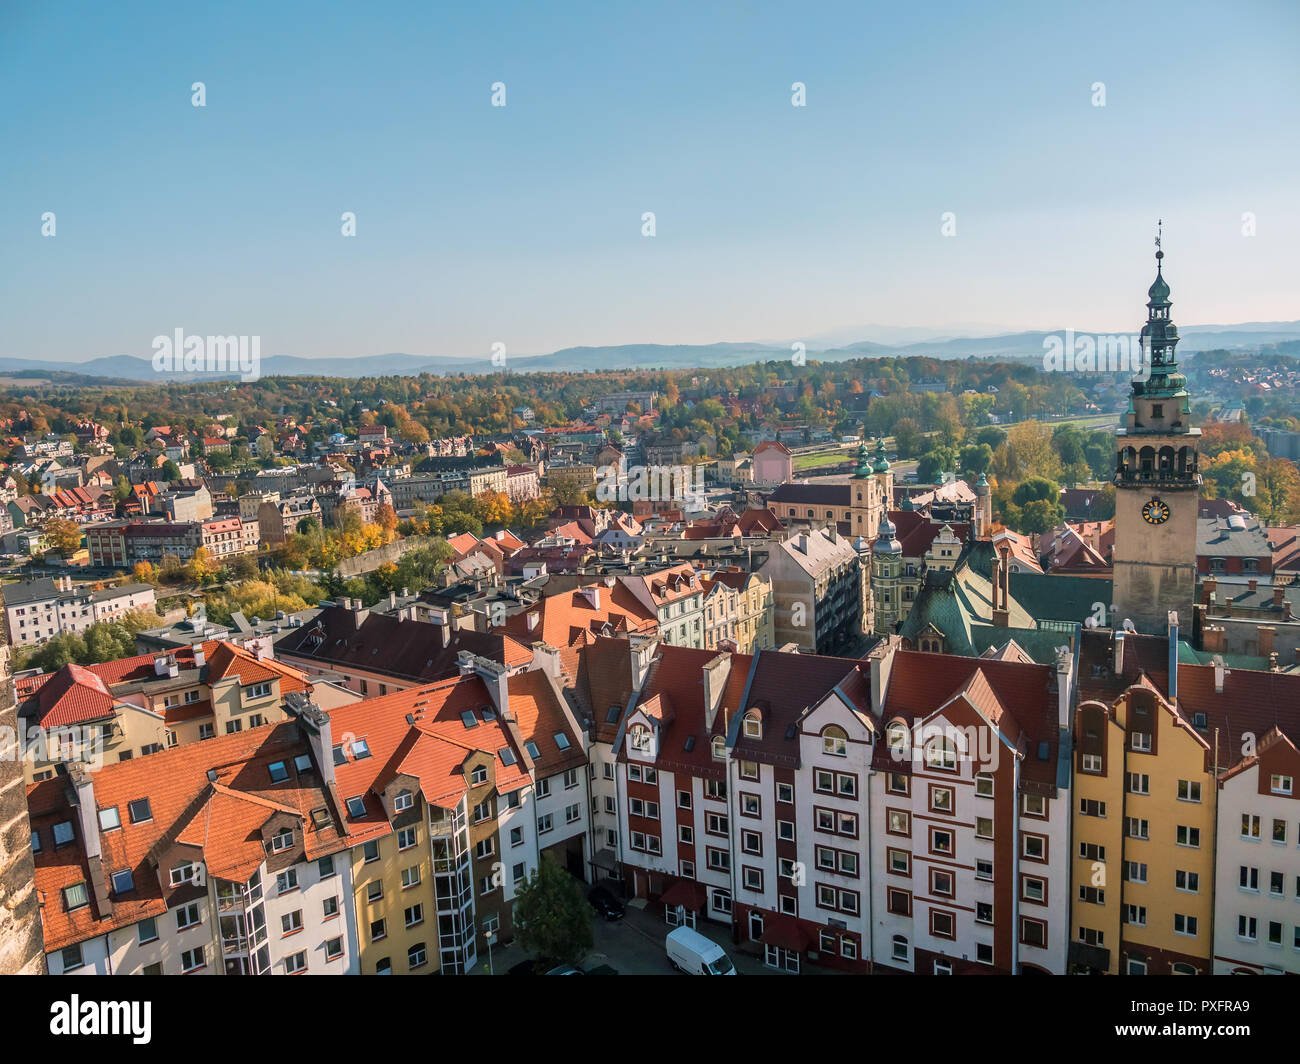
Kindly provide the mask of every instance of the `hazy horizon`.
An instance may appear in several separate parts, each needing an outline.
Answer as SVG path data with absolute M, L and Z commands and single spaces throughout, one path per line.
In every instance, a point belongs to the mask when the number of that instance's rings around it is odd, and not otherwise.
M 261 336 L 263 354 L 327 360 L 409 352 L 423 357 L 486 358 L 498 342 L 515 358 L 575 347 L 816 341 L 859 327 L 949 333 L 947 322 L 991 322 L 985 335 L 1076 328 L 1130 334 L 1143 323 L 1157 217 L 1164 219 L 1165 270 L 1179 327 L 1300 320 L 1291 259 L 1300 231 L 1293 176 L 1300 167 L 1300 7 L 1282 2 L 1202 2 L 1167 20 L 1117 1 L 1051 12 L 1024 1 L 981 10 L 942 1 L 916 10 L 836 2 L 798 13 L 783 5 L 666 5 L 653 12 L 502 3 L 482 12 L 402 4 L 363 12 L 295 4 L 180 11 L 152 5 L 7 6 L 0 21 L 0 145 L 0 275 L 8 310 L 0 356 L 66 362 L 148 353 L 152 337 L 180 328 L 199 334 Z M 342 213 L 356 212 L 356 237 L 341 236 Z M 204 82 L 206 107 L 191 106 L 192 83 Z M 805 84 L 806 107 L 791 106 L 793 83 Z M 493 84 L 505 83 L 506 107 L 492 107 Z M 56 236 L 42 236 L 43 214 L 55 213 Z M 655 236 L 641 235 L 645 211 L 655 212 Z M 942 235 L 945 211 L 955 214 L 955 236 Z

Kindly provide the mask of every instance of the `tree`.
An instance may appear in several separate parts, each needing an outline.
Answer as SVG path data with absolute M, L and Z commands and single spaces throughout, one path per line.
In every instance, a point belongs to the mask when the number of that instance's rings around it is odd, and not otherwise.
M 583 895 L 578 881 L 559 865 L 551 855 L 544 853 L 538 867 L 516 891 L 515 926 L 521 946 L 536 956 L 543 968 L 564 964 L 576 964 L 592 947 L 594 942 L 591 925 L 593 910 Z
M 902 418 L 894 424 L 893 432 L 897 454 L 900 459 L 909 458 L 915 455 L 922 441 L 921 433 L 916 421 L 911 418 Z
M 956 455 L 954 449 L 950 447 L 936 447 L 922 456 L 918 462 L 917 475 L 918 482 L 929 484 L 937 483 L 941 480 L 943 473 L 953 471 L 956 463 Z
M 169 482 L 173 481 L 177 481 L 181 479 L 181 473 L 179 467 L 174 460 L 169 459 L 162 464 L 161 475 L 162 479 Z
M 992 465 L 993 455 L 993 449 L 987 444 L 974 444 L 961 447 L 959 459 L 960 470 L 963 476 L 972 480 L 977 479 L 979 475 L 988 473 Z
M 147 584 L 157 584 L 159 577 L 158 571 L 149 561 L 143 561 L 138 563 L 133 567 L 132 574 L 133 580 L 138 583 Z
M 44 538 L 52 550 L 56 551 L 66 559 L 80 549 L 82 538 L 82 528 L 74 522 L 63 518 L 51 518 L 43 527 Z
M 398 520 L 395 512 L 392 506 L 383 502 L 376 507 L 375 516 L 375 523 L 384 531 L 387 538 L 391 539 L 397 528 Z
M 187 575 L 194 583 L 202 585 L 211 581 L 220 567 L 207 547 L 197 547 L 187 567 Z

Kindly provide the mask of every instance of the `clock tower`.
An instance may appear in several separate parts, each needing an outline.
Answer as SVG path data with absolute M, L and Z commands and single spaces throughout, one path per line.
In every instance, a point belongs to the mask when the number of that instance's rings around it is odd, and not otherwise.
M 1130 618 L 1140 633 L 1163 634 L 1167 629 L 1169 611 L 1176 611 L 1184 630 L 1190 630 L 1195 592 L 1199 490 L 1200 484 L 1197 443 L 1201 431 L 1190 426 L 1190 404 L 1185 378 L 1176 364 L 1177 329 L 1170 319 L 1170 289 L 1162 275 L 1163 252 L 1157 235 L 1157 277 L 1149 290 L 1148 319 L 1141 333 L 1142 348 L 1149 358 L 1148 376 L 1134 380 L 1124 425 L 1117 432 L 1115 544 L 1113 554 L 1113 628 Z

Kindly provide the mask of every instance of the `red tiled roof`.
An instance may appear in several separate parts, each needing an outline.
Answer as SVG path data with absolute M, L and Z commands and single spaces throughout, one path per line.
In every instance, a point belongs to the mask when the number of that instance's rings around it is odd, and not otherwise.
M 32 830 L 41 834 L 41 848 L 36 857 L 35 885 L 41 897 L 45 947 L 48 952 L 166 912 L 160 872 L 149 858 L 155 846 L 181 836 L 204 845 L 204 862 L 216 875 L 227 871 L 237 876 L 261 862 L 265 852 L 260 838 L 252 832 L 279 808 L 301 817 L 306 860 L 344 849 L 344 840 L 331 816 L 325 828 L 315 828 L 310 811 L 331 806 L 315 772 L 300 776 L 292 772 L 283 783 L 271 784 L 267 768 L 272 761 L 289 761 L 309 750 L 294 723 L 281 723 L 164 750 L 148 756 L 103 766 L 92 778 L 96 808 L 117 807 L 122 827 L 99 833 L 104 875 L 127 868 L 133 872 L 133 890 L 110 896 L 111 911 L 101 911 L 93 893 L 77 809 L 69 805 L 69 782 L 60 775 L 27 788 Z M 86 883 L 90 904 L 67 913 L 61 891 L 76 883 Z M 55 849 L 52 828 L 59 821 L 71 821 L 77 834 L 74 842 Z M 150 819 L 133 824 L 126 808 L 131 801 L 148 798 Z M 208 771 L 216 772 L 217 784 L 209 783 Z

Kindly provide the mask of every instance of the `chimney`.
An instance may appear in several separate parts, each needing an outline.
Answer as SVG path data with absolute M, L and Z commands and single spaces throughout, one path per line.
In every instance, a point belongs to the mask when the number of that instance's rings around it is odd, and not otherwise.
M 1257 590 L 1258 584 L 1257 578 L 1251 577 L 1248 582 L 1248 587 L 1249 591 L 1253 593 Z
M 1217 579 L 1213 577 L 1209 577 L 1203 584 L 1203 601 L 1208 604 L 1213 601 L 1217 588 Z
M 1278 655 L 1275 651 L 1269 654 L 1269 665 L 1270 671 L 1275 672 L 1280 671 L 1278 660 Z
M 499 716 L 506 721 L 513 721 L 509 705 L 508 678 L 508 670 L 506 666 L 463 650 L 458 656 L 458 666 L 462 677 L 474 672 L 483 680 Z
M 1292 605 L 1290 601 L 1283 602 L 1283 621 L 1291 621 L 1292 617 Z
M 68 765 L 68 779 L 74 790 L 84 849 L 87 858 L 98 859 L 101 855 L 101 841 L 97 813 L 92 772 L 84 765 L 74 763 Z
M 582 593 L 594 609 L 601 609 L 601 589 L 599 585 L 581 588 Z
M 653 660 L 656 640 L 649 636 L 633 634 L 629 639 L 629 649 L 631 657 L 632 685 L 638 691 L 643 687 L 651 661 Z
M 1177 612 L 1172 610 L 1167 613 L 1168 633 L 1168 689 L 1170 702 L 1176 702 L 1178 695 L 1178 646 L 1179 628 Z
M 1202 650 L 1213 653 L 1223 653 L 1225 648 L 1225 629 L 1221 626 L 1209 626 L 1203 631 Z
M 534 632 L 538 627 L 540 620 L 540 613 L 534 609 L 526 615 L 527 619 L 527 629 L 529 633 Z
M 1273 588 L 1273 606 L 1282 606 L 1285 599 L 1285 588 L 1281 585 L 1275 584 Z
M 394 609 L 396 606 L 396 592 L 390 590 L 389 595 L 389 603 L 390 609 Z
M 720 706 L 729 676 L 732 662 L 731 654 L 719 654 L 704 665 L 702 671 L 702 679 L 704 691 L 706 730 L 711 732 Z
M 552 678 L 559 680 L 562 675 L 561 663 L 558 649 L 545 643 L 540 642 L 533 645 L 533 661 L 540 669 Z
M 1273 653 L 1275 645 L 1276 628 L 1271 626 L 1260 626 L 1257 628 L 1259 651 L 1259 656 L 1264 657 L 1268 657 Z
M 1069 729 L 1073 662 L 1073 655 L 1070 647 L 1064 645 L 1056 649 L 1056 665 L 1058 700 L 1058 729 L 1064 731 Z
M 1216 694 L 1222 694 L 1224 689 L 1224 683 L 1226 672 L 1225 666 L 1222 657 L 1216 654 L 1213 660 L 1214 672 L 1214 685 Z
M 167 674 L 168 666 L 166 656 L 160 656 L 155 658 L 154 665 L 156 676 L 163 676 Z
M 1122 630 L 1115 630 L 1113 638 L 1114 645 L 1113 656 L 1113 672 L 1116 677 L 1122 677 L 1124 670 L 1124 656 L 1125 632 Z
M 206 662 L 206 656 L 202 644 L 195 644 L 193 650 L 193 658 L 195 667 L 200 669 L 203 668 Z
M 1233 600 L 1232 596 L 1228 596 L 1225 600 L 1223 610 L 1223 615 L 1227 617 L 1232 617 L 1232 606 Z
M 303 692 L 292 692 L 284 696 L 284 707 L 287 713 L 296 720 L 300 731 L 310 746 L 317 767 L 320 773 L 323 786 L 327 789 L 333 789 L 335 782 L 335 768 L 333 756 L 331 718 Z

